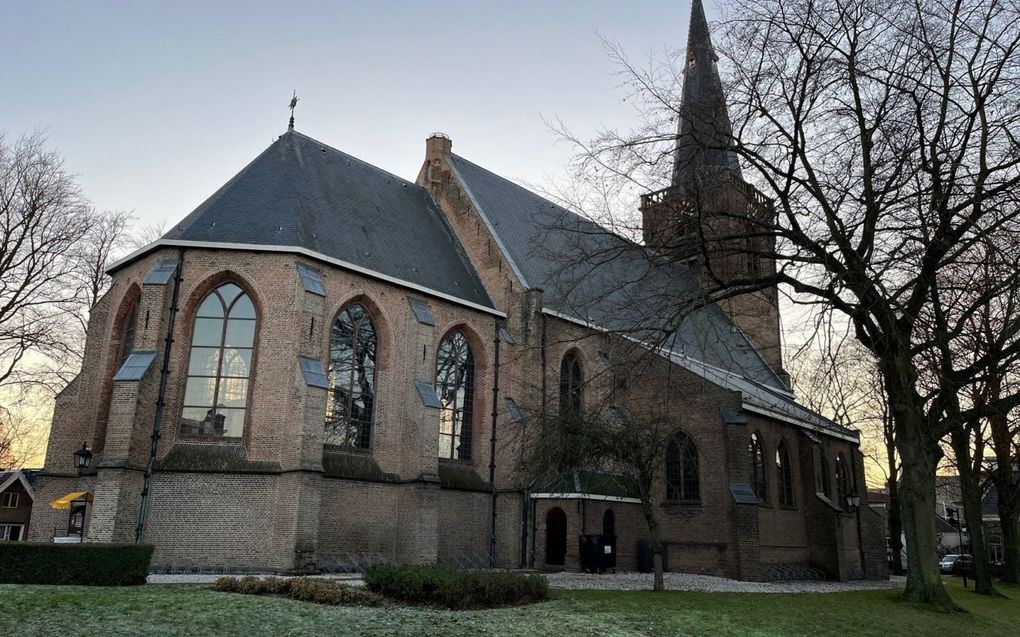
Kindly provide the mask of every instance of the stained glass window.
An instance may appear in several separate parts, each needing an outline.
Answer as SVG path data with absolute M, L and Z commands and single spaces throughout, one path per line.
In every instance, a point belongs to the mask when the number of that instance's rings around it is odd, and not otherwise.
M 750 453 L 752 466 L 752 475 L 754 492 L 760 501 L 764 502 L 768 502 L 768 494 L 765 470 L 765 451 L 759 434 L 756 432 L 751 435 Z
M 376 371 L 378 348 L 378 339 L 375 327 L 367 310 L 360 303 L 348 306 L 339 313 L 333 323 L 331 334 L 328 374 L 330 391 L 325 418 L 325 444 L 328 446 L 369 449 L 376 390 Z
M 698 453 L 693 441 L 686 434 L 679 432 L 671 439 L 667 447 L 666 472 L 667 500 L 696 501 L 700 499 L 700 489 Z
M 777 448 L 776 457 L 776 461 L 778 481 L 778 495 L 780 504 L 786 506 L 792 506 L 794 503 L 794 494 L 792 468 L 786 443 L 785 441 L 781 441 Z
M 244 427 L 256 324 L 256 312 L 250 297 L 235 283 L 225 283 L 208 294 L 199 306 L 195 316 L 180 430 L 181 434 L 241 438 Z
M 473 413 L 474 360 L 467 338 L 459 331 L 453 331 L 443 339 L 440 344 L 437 358 L 436 390 L 441 406 L 438 456 L 444 458 L 470 459 Z

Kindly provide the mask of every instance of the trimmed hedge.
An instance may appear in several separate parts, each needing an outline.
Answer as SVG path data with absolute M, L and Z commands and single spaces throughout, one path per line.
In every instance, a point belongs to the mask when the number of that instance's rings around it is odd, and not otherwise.
M 455 609 L 470 609 L 489 608 L 518 605 L 549 600 L 548 582 L 543 576 L 506 572 L 478 571 L 454 571 L 448 568 L 434 565 L 404 566 L 382 564 L 369 567 L 364 574 L 365 583 L 370 590 L 386 597 L 406 602 Z
M 108 586 L 136 585 L 145 583 L 154 547 L 150 545 L 85 543 L 81 544 L 65 544 L 10 542 L 0 542 L 0 583 Z
M 329 605 L 348 605 L 377 606 L 383 603 L 383 598 L 375 593 L 358 589 L 339 583 L 326 580 L 305 578 L 284 579 L 273 577 L 262 578 L 250 576 L 239 578 L 226 576 L 218 579 L 213 586 L 216 591 L 255 595 L 278 595 L 297 600 Z

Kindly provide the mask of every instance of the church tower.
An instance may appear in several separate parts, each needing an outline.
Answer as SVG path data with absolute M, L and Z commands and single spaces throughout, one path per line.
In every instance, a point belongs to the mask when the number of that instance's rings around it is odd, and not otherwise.
M 702 1 L 693 0 L 686 55 L 686 64 L 671 183 L 667 188 L 643 195 L 641 201 L 644 243 L 660 253 L 687 264 L 702 280 L 707 287 L 744 286 L 775 271 L 775 240 L 769 231 L 776 217 L 772 202 L 743 178 L 738 158 L 733 149 L 732 129 Z M 743 332 L 777 374 L 786 381 L 783 365 L 777 288 L 773 286 L 762 290 L 753 290 L 719 303 L 734 325 Z

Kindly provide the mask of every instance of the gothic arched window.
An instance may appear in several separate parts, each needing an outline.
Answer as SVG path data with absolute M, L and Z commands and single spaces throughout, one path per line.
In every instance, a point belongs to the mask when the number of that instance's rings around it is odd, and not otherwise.
M 781 441 L 777 448 L 776 457 L 776 461 L 778 481 L 778 493 L 780 505 L 789 506 L 794 506 L 794 496 L 792 468 L 786 443 L 785 441 Z
M 442 458 L 470 459 L 473 418 L 474 358 L 467 339 L 461 331 L 452 331 L 441 341 L 437 355 L 436 386 L 437 395 L 441 404 L 439 442 L 438 456 Z
M 561 361 L 560 376 L 560 392 L 559 396 L 560 414 L 561 419 L 568 420 L 577 420 L 581 414 L 582 404 L 582 393 L 583 375 L 579 358 L 575 352 L 568 352 Z
M 852 489 L 852 473 L 844 455 L 839 452 L 836 459 L 836 471 L 837 493 L 838 498 L 837 505 L 843 508 L 848 508 L 847 497 Z
M 256 324 L 255 308 L 249 296 L 236 284 L 227 282 L 221 285 L 208 294 L 200 304 L 195 315 L 180 432 L 185 435 L 207 435 L 225 437 L 241 437 L 244 427 Z
M 761 502 L 768 502 L 768 492 L 766 476 L 766 457 L 763 444 L 760 435 L 756 432 L 751 434 L 750 451 L 750 457 L 752 468 L 752 482 L 755 494 Z
M 329 446 L 364 449 L 369 447 L 375 397 L 378 336 L 368 311 L 361 304 L 352 304 L 343 309 L 337 316 L 332 325 L 327 373 L 329 378 L 330 394 L 327 400 L 325 419 L 325 444 Z
M 698 454 L 693 441 L 685 433 L 679 432 L 671 439 L 667 447 L 666 472 L 667 500 L 696 501 L 700 499 L 699 469 Z
M 118 367 L 122 366 L 134 348 L 134 343 L 137 324 L 137 318 L 139 302 L 136 298 L 132 303 L 122 327 L 119 346 Z
M 813 456 L 815 476 L 815 486 L 816 492 L 826 497 L 830 497 L 830 486 L 828 470 L 829 467 L 824 449 L 819 445 L 814 445 L 814 452 Z

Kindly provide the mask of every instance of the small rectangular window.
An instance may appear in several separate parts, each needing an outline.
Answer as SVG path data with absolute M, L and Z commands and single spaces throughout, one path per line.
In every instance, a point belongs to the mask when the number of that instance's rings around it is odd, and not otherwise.
M 498 332 L 502 341 L 509 345 L 515 345 L 515 341 L 512 335 L 505 324 L 506 323 L 500 323 L 498 328 Z
M 163 259 L 159 261 L 150 270 L 143 279 L 142 284 L 163 285 L 168 283 L 173 276 L 178 266 L 179 261 L 176 257 L 171 259 Z
M 2 502 L 0 502 L 0 507 L 5 508 L 17 508 L 19 502 L 19 498 L 20 494 L 16 493 L 7 492 L 2 494 Z
M 442 408 L 442 405 L 439 400 L 434 386 L 430 383 L 421 379 L 415 379 L 415 386 L 423 403 L 426 407 L 435 408 Z
M 505 400 L 509 414 L 512 420 L 519 423 L 524 422 L 524 416 L 514 399 L 510 397 L 506 397 Z
M 425 325 L 435 326 L 435 322 L 430 308 L 425 301 L 409 296 L 407 299 L 418 322 Z
M 329 386 L 322 361 L 315 358 L 304 356 L 298 356 L 299 363 L 302 374 L 307 385 L 313 387 L 328 389 Z
M 326 295 L 323 282 L 319 271 L 302 263 L 297 263 L 297 269 L 304 291 L 320 296 L 325 297 Z
M 145 374 L 154 359 L 156 352 L 152 351 L 140 351 L 136 352 L 132 352 L 126 359 L 113 378 L 114 381 L 140 381 Z

